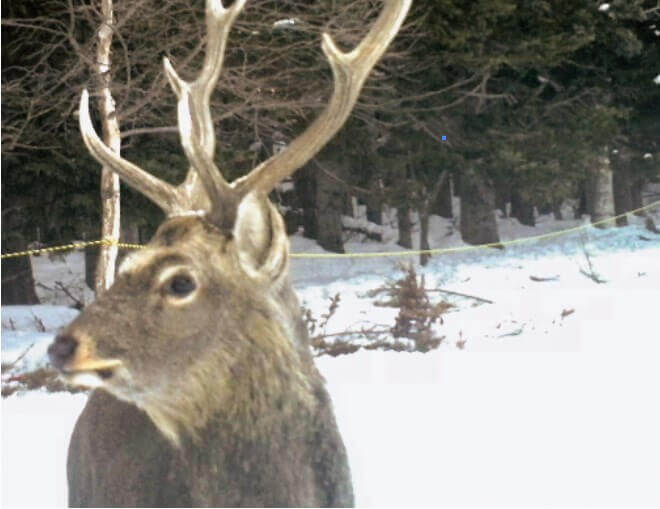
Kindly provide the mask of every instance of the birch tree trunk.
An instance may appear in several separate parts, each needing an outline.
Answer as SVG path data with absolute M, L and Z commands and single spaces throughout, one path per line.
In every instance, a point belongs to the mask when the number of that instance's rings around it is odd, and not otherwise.
M 111 79 L 111 47 L 114 23 L 113 14 L 113 0 L 101 0 L 103 20 L 98 33 L 97 59 L 98 65 L 98 79 L 99 89 L 98 106 L 101 116 L 103 141 L 114 151 L 119 155 L 120 149 L 120 132 L 115 107 L 115 103 L 110 91 Z M 101 179 L 102 223 L 102 238 L 115 241 L 119 241 L 120 225 L 120 189 L 118 176 L 107 167 L 103 167 Z M 96 273 L 96 295 L 99 296 L 113 284 L 118 247 L 114 244 L 100 246 L 99 257 Z

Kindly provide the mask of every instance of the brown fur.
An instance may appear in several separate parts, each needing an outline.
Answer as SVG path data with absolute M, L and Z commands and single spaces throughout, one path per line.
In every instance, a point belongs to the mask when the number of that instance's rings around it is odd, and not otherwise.
M 286 252 L 288 246 L 279 216 L 271 205 L 253 199 L 240 208 L 233 233 L 224 233 L 194 215 L 167 219 L 147 248 L 132 255 L 123 265 L 115 285 L 87 309 L 60 335 L 77 339 L 79 347 L 62 369 L 75 382 L 77 374 L 94 377 L 93 365 L 111 366 L 112 377 L 97 377 L 100 388 L 94 391 L 78 421 L 71 440 L 68 463 L 70 506 L 347 506 L 354 502 L 345 449 L 338 433 L 324 381 L 314 366 L 297 300 L 289 282 Z M 169 274 L 181 271 L 192 274 L 199 285 L 191 299 L 173 299 L 162 291 Z

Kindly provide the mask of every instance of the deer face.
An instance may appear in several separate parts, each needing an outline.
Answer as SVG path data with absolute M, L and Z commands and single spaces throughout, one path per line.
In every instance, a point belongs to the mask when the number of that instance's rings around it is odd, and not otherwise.
M 173 217 L 163 223 L 147 247 L 130 255 L 122 264 L 116 282 L 102 297 L 92 304 L 58 336 L 48 349 L 51 362 L 71 384 L 101 387 L 119 398 L 133 403 L 147 411 L 162 428 L 166 435 L 176 436 L 178 427 L 186 422 L 180 415 L 164 415 L 185 408 L 180 399 L 186 399 L 193 406 L 202 405 L 210 411 L 221 404 L 221 399 L 235 395 L 245 367 L 266 352 L 275 350 L 293 366 L 297 363 L 294 346 L 283 324 L 289 320 L 273 292 L 287 276 L 287 242 L 281 218 L 272 206 L 264 206 L 250 199 L 240 208 L 234 231 L 225 234 L 199 216 Z M 275 365 L 261 362 L 264 374 Z M 198 410 L 189 410 L 203 422 Z
M 103 297 L 88 307 L 56 340 L 49 350 L 52 363 L 72 382 L 106 386 L 122 393 L 130 390 L 130 384 L 143 388 L 148 384 L 159 385 L 164 381 L 158 379 L 164 365 L 175 365 L 179 369 L 188 364 L 207 346 L 209 333 L 219 328 L 214 322 L 227 324 L 227 318 L 234 311 L 232 303 L 241 299 L 242 293 L 237 292 L 231 270 L 227 266 L 232 264 L 227 238 L 212 231 L 200 219 L 191 217 L 171 220 L 163 224 L 147 248 L 133 254 L 123 263 L 115 284 Z

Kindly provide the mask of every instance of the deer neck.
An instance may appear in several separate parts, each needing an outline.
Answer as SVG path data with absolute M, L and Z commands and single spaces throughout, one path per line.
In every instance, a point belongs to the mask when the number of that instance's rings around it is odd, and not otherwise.
M 144 400 L 138 406 L 144 409 L 161 433 L 177 448 L 189 438 L 193 443 L 203 442 L 206 435 L 215 433 L 219 427 L 236 438 L 256 441 L 260 436 L 267 437 L 293 418 L 297 419 L 312 412 L 314 403 L 313 392 L 317 372 L 301 352 L 299 341 L 292 339 L 296 332 L 285 330 L 285 324 L 291 321 L 271 315 L 279 310 L 273 309 L 254 309 L 245 319 L 249 327 L 242 333 L 240 354 L 228 361 L 232 354 L 222 348 L 210 353 L 185 374 L 186 378 L 185 390 L 179 390 L 176 395 L 167 390 L 159 391 L 157 398 Z M 218 366 L 227 366 L 219 371 Z

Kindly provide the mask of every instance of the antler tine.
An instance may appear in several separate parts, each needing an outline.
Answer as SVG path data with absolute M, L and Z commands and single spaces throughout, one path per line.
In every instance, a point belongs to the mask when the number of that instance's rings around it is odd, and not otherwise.
M 223 8 L 221 0 L 206 0 L 207 46 L 203 66 L 199 76 L 191 83 L 180 78 L 167 58 L 164 59 L 164 67 L 171 86 L 178 98 L 177 112 L 181 143 L 191 166 L 189 171 L 197 173 L 211 203 L 211 211 L 220 214 L 215 218 L 232 224 L 233 213 L 225 214 L 235 209 L 236 195 L 231 188 L 214 162 L 215 144 L 215 137 L 210 108 L 210 98 L 221 72 L 227 40 L 232 24 L 245 5 L 246 0 L 236 0 L 230 8 Z
M 101 164 L 109 168 L 120 176 L 122 180 L 157 204 L 165 213 L 170 213 L 183 207 L 182 198 L 173 186 L 151 175 L 132 163 L 124 159 L 111 149 L 100 139 L 93 126 L 89 110 L 89 94 L 85 88 L 81 95 L 79 110 L 79 126 L 85 144 L 93 157 Z
M 324 110 L 302 134 L 295 139 L 282 151 L 260 164 L 247 175 L 236 180 L 232 185 L 241 197 L 254 190 L 267 193 L 274 188 L 277 183 L 293 173 L 318 153 L 344 124 L 357 100 L 363 85 L 372 68 L 381 57 L 400 28 L 413 0 L 384 0 L 386 5 L 367 35 L 354 50 L 344 53 L 337 48 L 333 40 L 327 33 L 323 33 L 322 48 L 332 68 L 334 80 L 334 89 L 330 101 Z

